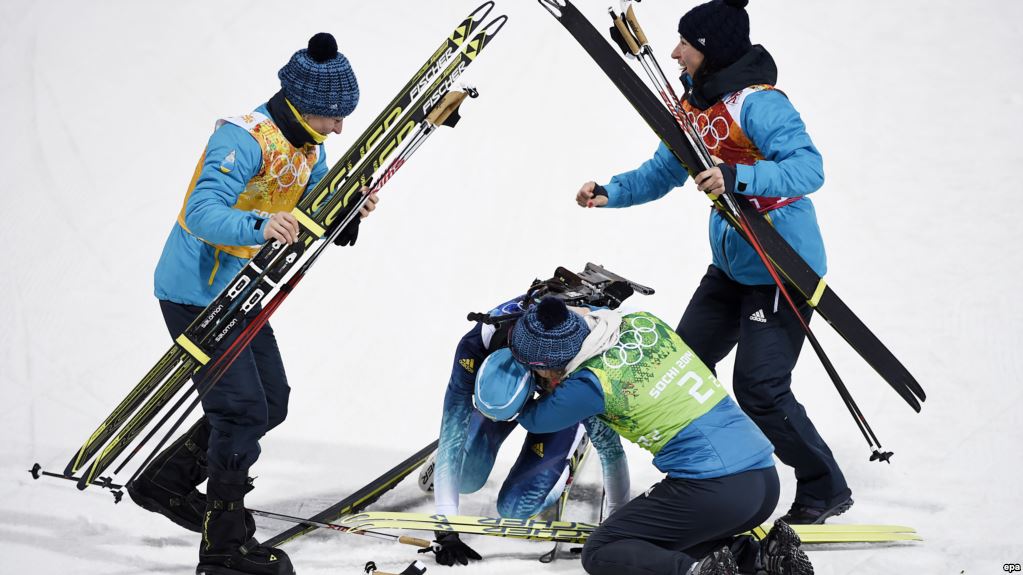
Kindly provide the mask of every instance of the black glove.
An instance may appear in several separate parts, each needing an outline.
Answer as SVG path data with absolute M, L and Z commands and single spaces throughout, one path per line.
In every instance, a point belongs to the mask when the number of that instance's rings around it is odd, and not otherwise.
M 359 227 L 361 220 L 361 216 L 357 215 L 354 220 L 349 223 L 338 235 L 334 240 L 334 244 L 338 246 L 354 246 L 358 237 Z
M 458 533 L 452 532 L 441 532 L 435 532 L 436 539 L 434 547 L 420 550 L 420 553 L 434 552 L 436 555 L 436 560 L 438 564 L 448 566 L 453 566 L 456 562 L 462 565 L 468 565 L 469 560 L 482 560 L 482 557 L 474 550 L 460 540 Z

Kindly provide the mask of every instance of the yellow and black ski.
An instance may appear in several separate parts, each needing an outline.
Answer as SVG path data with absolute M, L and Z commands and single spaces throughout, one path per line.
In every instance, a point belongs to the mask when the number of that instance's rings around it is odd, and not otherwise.
M 573 543 L 582 543 L 598 527 L 591 523 L 510 519 L 485 517 L 433 515 L 395 512 L 366 512 L 339 518 L 333 523 L 354 529 L 393 529 L 435 531 L 448 531 L 460 533 Z M 922 537 L 913 528 L 895 525 L 795 525 L 791 526 L 805 544 L 840 543 L 861 543 L 903 541 L 921 541 Z M 770 532 L 771 524 L 764 524 L 750 533 L 761 540 Z

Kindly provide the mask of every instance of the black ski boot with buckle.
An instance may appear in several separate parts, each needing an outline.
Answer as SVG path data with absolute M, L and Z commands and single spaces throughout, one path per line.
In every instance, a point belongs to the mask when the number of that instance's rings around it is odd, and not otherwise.
M 687 570 L 686 575 L 739 575 L 739 569 L 731 552 L 727 546 L 712 552 L 693 565 Z
M 756 562 L 756 575 L 813 575 L 814 571 L 811 562 L 801 547 L 801 541 L 797 533 L 786 523 L 782 519 L 778 519 L 766 537 L 761 543 Z
M 181 527 L 198 533 L 202 531 L 202 518 L 206 505 L 206 496 L 195 488 L 208 478 L 206 454 L 210 433 L 210 427 L 207 419 L 203 417 L 172 444 L 157 456 L 137 478 L 126 486 L 130 498 L 139 506 L 149 511 L 163 515 Z
M 255 522 L 252 515 L 244 507 L 244 495 L 253 489 L 246 472 L 228 472 L 221 475 L 211 476 L 208 485 L 207 503 L 203 521 L 202 539 L 199 552 L 200 561 L 196 569 L 196 575 L 294 575 L 295 571 L 287 554 L 279 549 L 261 545 L 253 536 L 255 532 Z

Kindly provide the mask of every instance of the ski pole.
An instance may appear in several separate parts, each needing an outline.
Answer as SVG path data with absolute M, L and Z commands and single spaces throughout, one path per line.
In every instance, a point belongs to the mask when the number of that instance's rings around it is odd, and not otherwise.
M 91 482 L 91 484 L 102 488 L 109 489 L 114 498 L 115 503 L 119 503 L 123 496 L 122 485 L 114 484 L 111 477 L 101 477 Z M 37 480 L 42 476 L 77 482 L 82 479 L 78 477 L 64 475 L 43 470 L 39 463 L 35 463 L 28 472 Z
M 414 561 L 399 574 L 394 574 L 381 571 L 378 570 L 375 562 L 371 561 L 367 562 L 364 568 L 364 572 L 368 575 L 421 575 L 425 573 L 427 569 L 425 565 L 419 561 Z

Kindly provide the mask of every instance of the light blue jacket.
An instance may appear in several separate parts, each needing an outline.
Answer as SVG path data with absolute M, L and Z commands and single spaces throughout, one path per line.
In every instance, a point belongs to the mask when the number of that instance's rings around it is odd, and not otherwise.
M 655 456 L 653 462 L 656 468 L 673 478 L 704 479 L 720 477 L 773 466 L 773 446 L 760 430 L 730 397 L 725 397 L 721 402 L 678 432 Z M 539 433 L 551 432 L 566 428 L 605 412 L 605 394 L 597 375 L 586 369 L 578 369 L 558 385 L 552 393 L 527 403 L 517 420 L 526 430 Z
M 766 158 L 751 165 L 736 165 L 735 193 L 750 196 L 783 197 L 805 196 L 819 189 L 824 181 L 822 158 L 812 142 L 798 113 L 784 94 L 776 90 L 765 90 L 747 94 L 736 122 Z M 674 188 L 681 187 L 688 177 L 686 170 L 662 142 L 653 157 L 637 169 L 614 176 L 609 183 L 603 185 L 608 195 L 607 207 L 620 208 L 644 203 L 661 198 Z M 709 236 L 714 264 L 737 282 L 748 285 L 771 285 L 773 280 L 754 250 L 727 222 L 715 209 L 710 216 Z M 769 212 L 770 220 L 779 232 L 806 261 L 817 274 L 823 276 L 826 271 L 826 256 L 813 205 L 806 197 L 796 202 Z
M 248 261 L 222 252 L 216 255 L 219 265 L 214 273 L 216 248 L 202 241 L 199 236 L 214 244 L 242 246 L 258 245 L 264 242 L 262 229 L 257 229 L 256 224 L 264 218 L 254 213 L 233 208 L 249 181 L 260 173 L 262 166 L 262 153 L 259 143 L 244 128 L 225 122 L 211 136 L 207 145 L 200 176 L 186 206 L 185 222 L 194 235 L 184 230 L 175 220 L 154 273 L 154 291 L 157 298 L 183 304 L 205 307 L 221 292 Z M 314 189 L 327 172 L 324 149 L 321 143 L 318 157 L 305 192 Z M 226 174 L 219 167 L 232 152 L 234 156 L 234 167 Z M 269 117 L 268 109 L 263 105 L 255 110 Z

